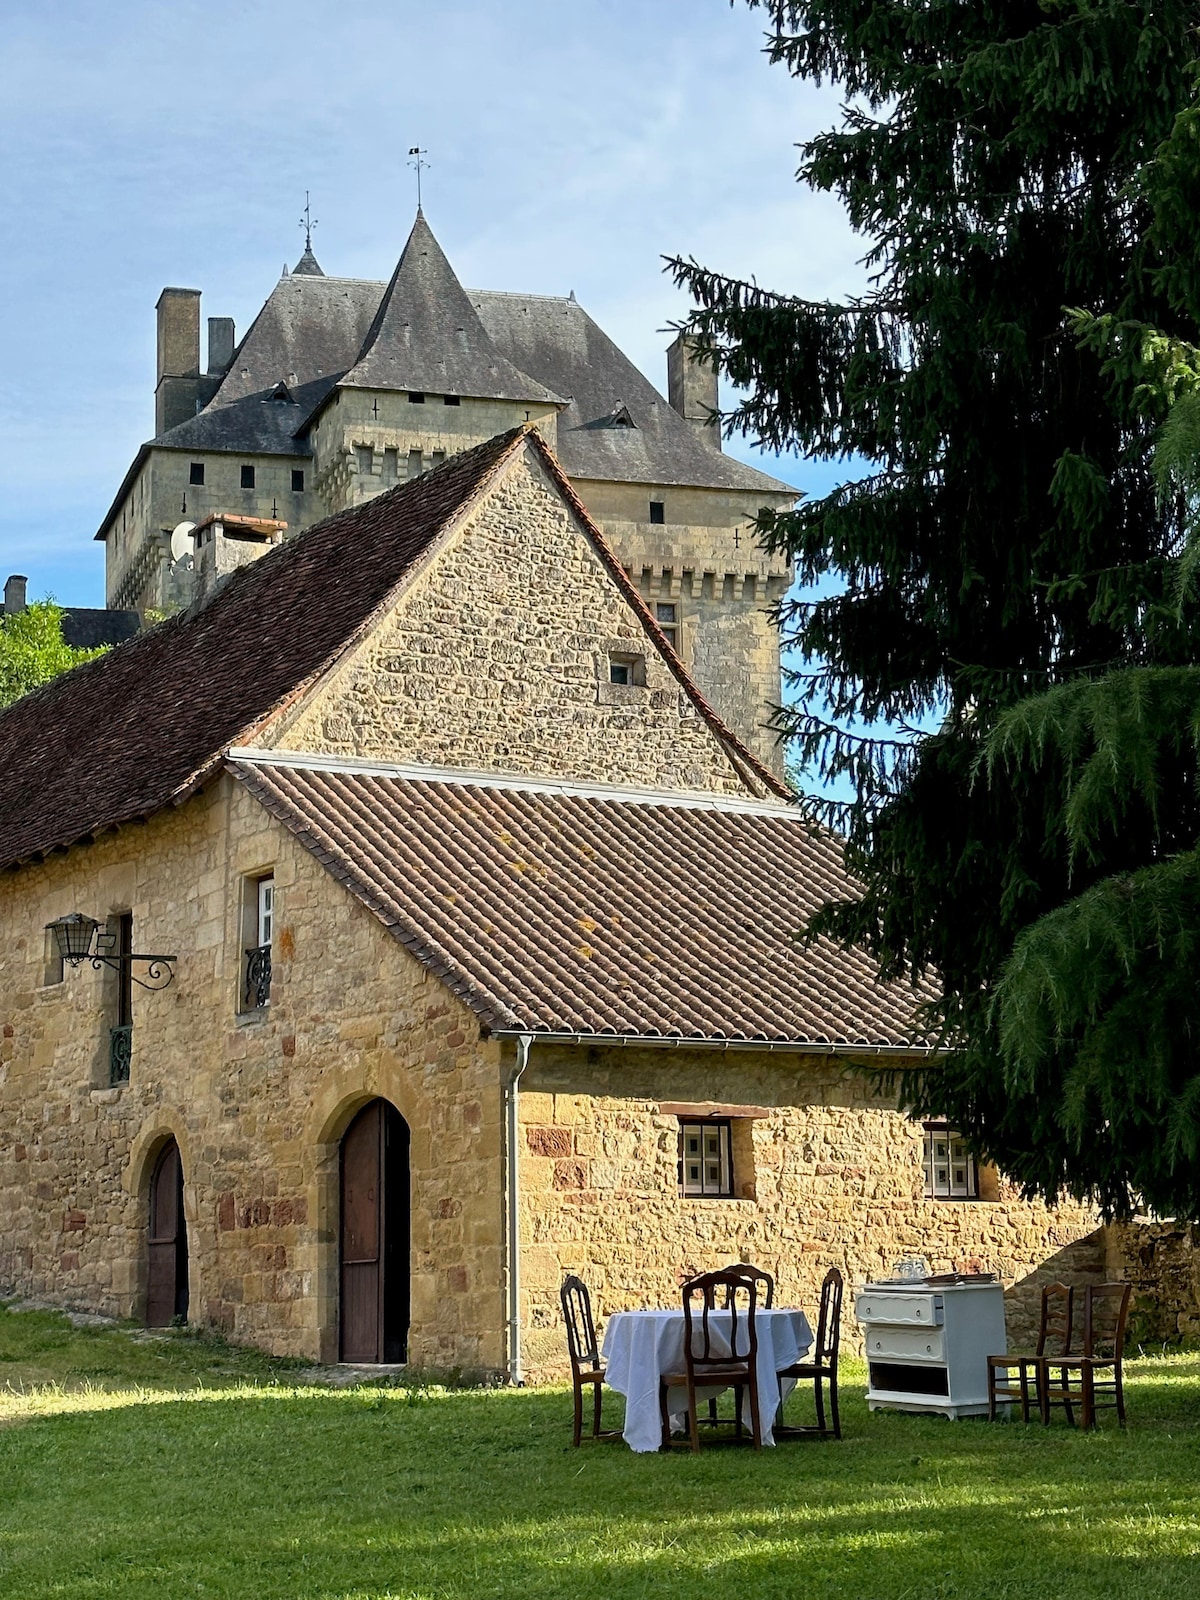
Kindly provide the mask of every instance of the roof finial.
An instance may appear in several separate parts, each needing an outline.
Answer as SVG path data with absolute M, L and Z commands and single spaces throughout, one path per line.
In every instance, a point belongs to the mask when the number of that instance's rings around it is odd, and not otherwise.
M 311 253 L 312 239 L 312 229 L 319 225 L 317 221 L 311 219 L 310 212 L 309 191 L 306 190 L 306 202 L 304 212 L 298 224 L 305 232 L 305 250 Z
M 418 213 L 422 211 L 421 178 L 422 170 L 430 165 L 426 159 L 427 151 L 418 147 L 411 147 L 408 153 L 410 157 L 408 164 L 416 170 L 417 184 Z

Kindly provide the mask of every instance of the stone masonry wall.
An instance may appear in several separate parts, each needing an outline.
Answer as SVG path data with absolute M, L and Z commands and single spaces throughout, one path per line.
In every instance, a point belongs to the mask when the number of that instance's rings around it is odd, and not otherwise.
M 154 1157 L 170 1134 L 182 1149 L 190 1259 L 191 1321 L 281 1354 L 336 1360 L 338 1140 L 356 1110 L 374 1095 L 389 1098 L 410 1124 L 412 1183 L 412 1360 L 416 1365 L 494 1370 L 503 1364 L 499 1051 L 480 1042 L 475 1020 L 235 782 L 227 777 L 182 808 L 0 880 L 0 1289 L 134 1318 L 144 1313 L 148 1188 Z M 128 1085 L 108 1088 L 108 1035 L 115 998 L 111 974 L 85 966 L 60 978 L 46 958 L 43 925 L 73 908 L 97 916 L 132 909 L 135 949 L 179 953 L 176 981 L 160 994 L 134 989 L 133 1067 Z M 243 878 L 274 871 L 276 932 L 271 1004 L 261 1012 L 241 1016 Z
M 724 752 L 650 642 L 529 449 L 519 456 L 472 520 L 410 585 L 391 617 L 311 700 L 266 736 L 274 747 L 670 789 L 746 793 Z M 645 656 L 646 685 L 614 691 L 608 680 L 609 650 Z
M 522 1279 L 528 1367 L 535 1378 L 562 1377 L 566 1355 L 557 1294 L 564 1273 L 577 1271 L 589 1284 L 598 1317 L 622 1308 L 675 1304 L 683 1276 L 741 1259 L 763 1266 L 777 1278 L 778 1303 L 803 1305 L 813 1319 L 822 1277 L 836 1264 L 851 1287 L 888 1271 L 899 1257 L 920 1253 L 933 1271 L 992 1270 L 1005 1280 L 1009 1340 L 1027 1340 L 1035 1327 L 1041 1283 L 1062 1277 L 1081 1284 L 1103 1273 L 1103 1244 L 1093 1213 L 1070 1204 L 1054 1209 L 1021 1201 L 1008 1185 L 992 1180 L 993 1201 L 932 1201 L 923 1197 L 920 1128 L 873 1095 L 863 1077 L 822 1058 L 629 1050 L 574 1050 L 534 1043 L 521 1094 Z M 677 1184 L 678 1116 L 659 1111 L 661 1103 L 705 1101 L 753 1107 L 770 1115 L 733 1123 L 735 1199 L 683 1198 Z M 850 1299 L 843 1326 L 848 1349 L 860 1348 Z

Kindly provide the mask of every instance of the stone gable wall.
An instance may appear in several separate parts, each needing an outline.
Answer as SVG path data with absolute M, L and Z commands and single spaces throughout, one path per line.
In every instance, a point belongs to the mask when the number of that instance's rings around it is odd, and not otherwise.
M 264 741 L 281 748 L 523 774 L 722 793 L 746 793 L 723 749 L 680 688 L 543 471 L 527 450 L 510 468 L 472 520 L 410 585 L 391 617 L 299 712 L 279 724 Z M 614 692 L 608 681 L 608 651 L 629 652 L 646 658 L 646 685 Z
M 182 1153 L 190 1260 L 191 1321 L 280 1354 L 336 1360 L 338 1139 L 357 1108 L 376 1094 L 392 1100 L 411 1127 L 413 1269 L 411 1359 L 419 1366 L 496 1370 L 503 1363 L 499 1051 L 480 1042 L 477 1022 L 241 788 L 228 777 L 185 806 L 0 882 L 0 1215 L 0 1290 L 43 1296 L 57 1303 L 139 1318 L 144 1312 L 148 1187 L 154 1155 L 171 1134 Z M 176 980 L 160 994 L 134 989 L 133 1060 L 129 1085 L 108 1088 L 108 1031 L 115 1017 L 113 978 L 86 965 L 47 985 L 43 929 L 48 920 L 75 908 L 96 915 L 132 908 L 136 949 L 179 953 Z M 239 1019 L 242 877 L 273 869 L 276 888 L 275 968 L 269 1009 Z
M 834 1265 L 846 1275 L 848 1294 L 842 1334 L 849 1351 L 861 1351 L 849 1290 L 888 1271 L 901 1256 L 923 1255 L 932 1271 L 995 1270 L 1004 1280 L 1009 1341 L 1022 1347 L 1035 1333 L 1041 1284 L 1061 1278 L 1077 1283 L 1098 1280 L 1104 1271 L 1104 1243 L 1094 1212 L 1069 1204 L 1053 1209 L 1022 1201 L 1011 1186 L 992 1178 L 993 1201 L 935 1201 L 924 1198 L 920 1127 L 875 1097 L 865 1079 L 825 1059 L 733 1052 L 721 1056 L 634 1049 L 575 1051 L 534 1042 L 521 1093 L 522 1284 L 527 1366 L 535 1379 L 561 1378 L 567 1368 L 557 1291 L 565 1272 L 578 1272 L 589 1284 L 598 1318 L 616 1309 L 676 1304 L 683 1277 L 741 1259 L 763 1266 L 777 1278 L 777 1303 L 803 1305 L 814 1322 L 822 1277 Z M 705 1101 L 742 1106 L 770 1114 L 733 1122 L 735 1199 L 681 1197 L 677 1181 L 678 1115 L 661 1113 L 660 1104 Z

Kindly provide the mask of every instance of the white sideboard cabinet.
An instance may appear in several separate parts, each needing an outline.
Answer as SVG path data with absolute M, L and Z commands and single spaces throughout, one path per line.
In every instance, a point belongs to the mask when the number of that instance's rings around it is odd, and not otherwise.
M 868 1283 L 855 1294 L 855 1313 L 863 1331 L 869 1376 L 867 1399 L 872 1410 L 882 1407 L 943 1414 L 953 1418 L 987 1413 L 987 1356 L 1006 1352 L 1003 1289 L 998 1281 L 966 1281 L 938 1285 L 927 1281 Z

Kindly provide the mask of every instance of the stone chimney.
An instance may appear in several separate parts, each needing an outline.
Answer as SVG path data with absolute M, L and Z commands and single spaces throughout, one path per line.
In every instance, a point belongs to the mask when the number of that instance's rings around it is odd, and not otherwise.
M 25 611 L 27 603 L 27 576 L 14 574 L 7 578 L 4 589 L 3 612 L 8 615 Z
M 235 345 L 235 326 L 233 318 L 221 317 L 208 317 L 208 374 L 213 375 L 224 375 L 228 370 L 232 362 Z
M 719 427 L 710 419 L 718 404 L 718 378 L 714 368 L 697 360 L 693 353 L 693 342 L 680 332 L 667 351 L 668 377 L 668 397 L 671 407 L 690 424 L 693 429 L 708 446 L 719 451 L 722 447 Z
M 157 304 L 157 375 L 155 397 L 155 433 L 160 434 L 195 415 L 200 394 L 200 291 L 168 287 L 163 290 Z

